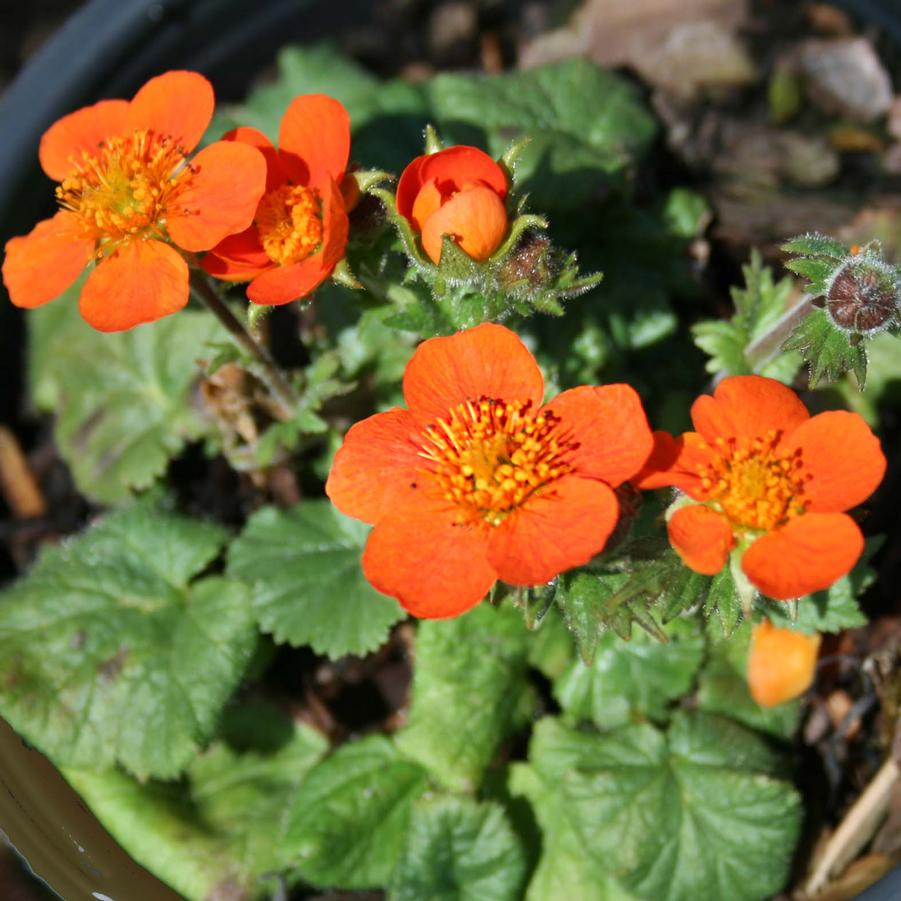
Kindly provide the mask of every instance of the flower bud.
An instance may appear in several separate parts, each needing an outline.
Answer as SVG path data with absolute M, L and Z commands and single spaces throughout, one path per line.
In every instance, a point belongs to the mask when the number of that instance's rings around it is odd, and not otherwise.
M 750 694 L 757 703 L 766 707 L 778 705 L 801 695 L 812 684 L 821 638 L 819 634 L 808 635 L 795 631 L 776 627 L 768 620 L 764 620 L 753 628 L 747 667 L 747 675 Z
M 502 243 L 508 229 L 508 221 L 505 203 L 508 187 L 506 174 L 499 164 L 478 148 L 459 145 L 416 158 L 407 166 L 399 179 L 396 200 L 397 210 L 410 224 L 419 237 L 424 251 L 436 265 L 440 262 L 443 236 L 450 236 L 469 257 L 477 261 L 487 260 Z
M 877 332 L 891 325 L 898 315 L 899 305 L 898 281 L 894 268 L 883 262 L 864 255 L 860 257 L 851 257 L 835 271 L 825 293 L 825 309 L 835 325 L 845 331 L 858 334 L 867 334 Z

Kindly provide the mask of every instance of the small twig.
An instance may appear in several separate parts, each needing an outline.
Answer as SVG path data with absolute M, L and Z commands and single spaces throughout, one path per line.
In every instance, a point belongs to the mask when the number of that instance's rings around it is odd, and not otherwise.
M 804 896 L 814 896 L 827 884 L 831 876 L 844 868 L 870 840 L 887 811 L 892 791 L 901 773 L 893 758 L 889 757 L 848 812 L 835 832 L 827 842 L 811 875 L 804 887 Z
M 45 515 L 47 507 L 45 498 L 14 434 L 4 426 L 0 426 L 0 488 L 14 516 L 20 519 L 36 518 Z
M 747 345 L 745 352 L 746 359 L 755 372 L 762 366 L 769 362 L 780 352 L 782 345 L 799 323 L 814 309 L 811 303 L 812 295 L 806 293 L 761 335 Z
M 237 345 L 256 359 L 262 369 L 258 374 L 273 396 L 290 416 L 300 403 L 296 393 L 265 347 L 255 338 L 224 302 L 205 274 L 195 268 L 192 272 L 192 283 L 199 298 L 218 319 L 227 330 Z

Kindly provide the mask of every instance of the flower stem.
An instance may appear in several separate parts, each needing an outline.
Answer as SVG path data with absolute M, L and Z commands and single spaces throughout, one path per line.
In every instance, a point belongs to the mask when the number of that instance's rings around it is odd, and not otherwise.
M 227 330 L 238 347 L 251 355 L 260 365 L 259 375 L 272 395 L 280 404 L 288 415 L 292 414 L 299 404 L 298 396 L 264 345 L 259 342 L 225 303 L 204 272 L 194 269 L 192 273 L 192 284 L 199 298 Z
M 761 335 L 748 344 L 745 350 L 745 355 L 754 372 L 758 372 L 761 367 L 772 360 L 780 351 L 782 345 L 799 323 L 814 309 L 811 303 L 812 295 L 806 293 Z

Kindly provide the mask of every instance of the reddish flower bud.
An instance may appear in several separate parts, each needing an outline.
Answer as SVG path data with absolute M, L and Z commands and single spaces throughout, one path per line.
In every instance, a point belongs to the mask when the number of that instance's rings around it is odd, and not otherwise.
M 449 236 L 474 260 L 481 261 L 490 257 L 503 241 L 508 225 L 505 201 L 508 189 L 506 173 L 494 160 L 478 148 L 459 145 L 438 152 L 417 157 L 406 167 L 399 180 L 396 199 L 398 212 L 408 220 L 421 239 L 424 251 L 436 265 L 440 261 L 443 237 Z
M 846 331 L 865 334 L 879 331 L 892 323 L 898 312 L 898 287 L 894 269 L 879 261 L 865 258 L 852 258 L 836 270 L 826 292 L 825 307 L 829 316 L 838 327 Z

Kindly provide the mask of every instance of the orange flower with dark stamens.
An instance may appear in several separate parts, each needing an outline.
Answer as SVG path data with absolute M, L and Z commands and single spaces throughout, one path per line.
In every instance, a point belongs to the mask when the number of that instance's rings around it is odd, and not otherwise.
M 637 482 L 645 489 L 673 484 L 698 503 L 677 508 L 668 523 L 670 541 L 689 568 L 711 576 L 721 570 L 734 547 L 742 550 L 742 569 L 752 584 L 769 597 L 784 601 L 826 588 L 852 569 L 863 551 L 863 536 L 855 523 L 845 512 L 867 499 L 883 479 L 886 464 L 879 441 L 859 415 L 840 410 L 811 416 L 794 392 L 775 380 L 756 376 L 727 377 L 711 396 L 697 398 L 690 413 L 696 430 L 676 439 L 665 433 L 655 433 L 655 450 Z
M 30 309 L 54 299 L 77 279 L 91 259 L 97 261 L 81 292 L 80 311 L 87 322 L 99 331 L 119 331 L 160 318 L 184 307 L 189 297 L 188 266 L 179 249 L 191 252 L 206 250 L 249 225 L 264 187 L 265 161 L 256 149 L 220 142 L 209 145 L 189 161 L 188 154 L 196 147 L 212 116 L 214 104 L 212 85 L 198 73 L 173 71 L 152 79 L 139 90 L 132 101 L 107 100 L 60 118 L 42 137 L 39 156 L 45 173 L 60 183 L 55 191 L 61 208 L 55 216 L 38 224 L 29 235 L 11 239 L 7 244 L 2 276 L 13 304 Z
M 436 265 L 440 260 L 443 236 L 448 235 L 474 260 L 484 261 L 499 247 L 506 233 L 508 221 L 504 202 L 508 190 L 507 177 L 503 169 L 483 151 L 473 147 L 458 145 L 438 152 L 417 157 L 406 167 L 399 180 L 396 197 L 398 212 L 407 219 L 420 235 L 424 250 Z
M 330 276 L 337 263 L 343 258 L 348 236 L 348 210 L 357 184 L 346 173 L 350 149 L 350 124 L 347 112 L 340 102 L 323 95 L 303 95 L 292 100 L 280 124 L 279 150 L 256 129 L 241 127 L 227 134 L 223 140 L 255 146 L 267 160 L 267 184 L 252 225 L 241 233 L 226 238 L 202 260 L 207 273 L 228 281 L 251 281 L 246 294 L 253 303 L 277 306 L 308 295 Z
M 586 563 L 603 548 L 617 521 L 619 510 L 614 488 L 637 473 L 652 449 L 652 438 L 638 394 L 626 385 L 574 388 L 542 406 L 544 382 L 535 360 L 514 332 L 498 325 L 486 324 L 450 337 L 430 339 L 418 347 L 407 367 L 402 385 L 408 409 L 395 408 L 353 425 L 335 458 L 325 491 L 337 507 L 348 515 L 374 524 L 363 558 L 364 574 L 379 591 L 395 597 L 414 615 L 427 618 L 454 617 L 478 603 L 497 580 L 524 586 L 541 584 L 570 568 Z
M 769 707 L 783 703 L 801 695 L 808 689 L 814 678 L 821 639 L 819 634 L 806 635 L 799 632 L 775 627 L 768 619 L 753 627 L 747 667 L 747 677 L 750 694 L 758 704 Z

